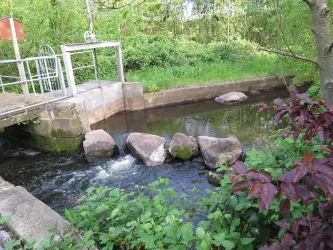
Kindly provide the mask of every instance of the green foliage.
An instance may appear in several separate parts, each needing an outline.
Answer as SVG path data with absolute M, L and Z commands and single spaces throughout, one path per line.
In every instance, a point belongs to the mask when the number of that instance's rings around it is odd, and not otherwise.
M 109 40 L 121 40 L 124 50 L 124 62 L 126 71 L 139 69 L 146 70 L 152 67 L 178 67 L 195 66 L 199 64 L 243 62 L 252 58 L 255 54 L 256 43 L 262 46 L 275 47 L 310 57 L 316 58 L 316 52 L 311 31 L 311 19 L 308 8 L 304 2 L 283 0 L 277 2 L 267 1 L 216 0 L 207 2 L 196 1 L 192 2 L 193 8 L 185 7 L 188 3 L 181 0 L 169 2 L 159 2 L 152 0 L 132 4 L 119 10 L 106 11 L 104 3 L 112 8 L 122 6 L 124 1 L 101 1 L 97 4 L 93 4 L 92 8 L 95 15 L 94 28 L 98 41 Z M 48 1 L 39 0 L 31 1 L 12 0 L 14 16 L 22 21 L 25 34 L 25 40 L 20 42 L 21 57 L 37 56 L 40 45 L 46 43 L 52 46 L 58 55 L 60 52 L 60 44 L 76 43 L 83 42 L 83 32 L 89 28 L 86 18 L 85 1 L 68 1 L 64 0 Z M 274 66 L 274 74 L 284 75 L 291 72 L 297 75 L 295 79 L 297 85 L 313 79 L 318 82 L 319 76 L 317 70 L 312 64 L 291 59 L 281 59 L 281 63 L 278 68 Z M 114 52 L 110 50 L 104 50 L 99 56 L 100 76 L 104 79 L 116 79 L 116 69 L 114 63 Z M 0 52 L 1 58 L 8 59 L 14 58 L 11 41 L 0 41 Z M 78 82 L 83 82 L 94 77 L 92 70 L 80 70 L 75 73 Z M 9 2 L 5 1 L 0 7 L 0 16 L 7 16 L 12 12 Z M 15 64 L 4 67 L 2 74 L 18 75 Z M 84 57 L 74 60 L 81 66 L 90 62 L 92 58 Z M 150 83 L 149 91 L 155 91 L 161 88 L 158 83 Z M 12 92 L 21 92 L 19 88 L 15 89 L 11 88 Z M 158 74 L 154 80 L 159 81 Z M 333 7 L 329 1 L 329 7 Z M 223 77 L 217 80 L 225 80 Z
M 326 154 L 319 148 L 322 146 L 328 146 L 321 142 L 317 136 L 310 142 L 304 140 L 302 136 L 295 143 L 292 137 L 283 138 L 283 136 L 286 131 L 282 129 L 276 132 L 276 134 L 267 138 L 271 143 L 270 147 L 267 147 L 261 151 L 257 151 L 256 149 L 252 149 L 246 154 L 246 158 L 245 163 L 248 169 L 259 170 L 257 171 L 263 170 L 268 173 L 274 178 L 282 175 L 286 169 L 292 169 L 294 163 L 302 160 L 306 152 L 310 152 L 314 157 L 319 158 L 323 158 Z
M 127 37 L 122 40 L 123 46 L 124 66 L 126 70 L 132 70 L 145 69 L 149 67 L 160 67 L 179 66 L 194 65 L 200 63 L 204 63 L 219 62 L 223 61 L 232 63 L 250 59 L 258 53 L 256 50 L 256 45 L 250 42 L 241 40 L 228 43 L 223 42 L 204 44 L 197 43 L 189 40 L 183 39 L 181 40 L 162 35 L 155 36 L 141 36 Z
M 33 119 L 25 121 L 18 123 L 18 125 L 25 125 L 32 124 L 36 125 L 40 124 L 40 122 L 39 118 L 34 118 L 36 119 Z
M 151 92 L 158 91 L 162 89 L 173 88 L 206 83 L 211 83 L 230 80 L 235 80 L 245 78 L 256 77 L 266 75 L 274 75 L 278 70 L 276 60 L 276 56 L 272 55 L 258 55 L 246 61 L 234 63 L 227 62 L 211 63 L 199 63 L 192 66 L 176 66 L 164 68 L 151 68 L 144 70 L 128 71 L 125 78 L 129 81 L 139 81 L 144 83 L 144 92 Z
M 180 196 L 173 189 L 167 187 L 169 180 L 161 179 L 150 184 L 146 187 L 136 187 L 136 191 L 128 193 L 121 189 L 104 187 L 87 189 L 87 195 L 79 200 L 80 205 L 73 209 L 65 211 L 65 217 L 79 230 L 84 233 L 85 239 L 95 243 L 101 249 L 137 249 L 141 248 L 150 249 L 211 249 L 212 246 L 221 247 L 225 249 L 253 249 L 252 244 L 255 240 L 260 241 L 259 229 L 257 229 L 258 221 L 250 221 L 252 205 L 248 201 L 244 202 L 245 197 L 230 197 L 225 195 L 231 191 L 231 183 L 227 177 L 223 181 L 223 187 L 206 194 L 198 194 L 192 201 L 186 193 Z M 243 224 L 243 218 L 239 218 L 239 215 L 244 216 L 247 221 Z M 207 218 L 202 220 L 196 225 L 192 221 L 197 221 L 203 218 Z M 194 188 L 195 193 L 200 192 Z
M 317 82 L 317 84 L 315 84 L 309 88 L 307 92 L 311 99 L 315 100 L 319 100 L 320 98 L 320 86 Z

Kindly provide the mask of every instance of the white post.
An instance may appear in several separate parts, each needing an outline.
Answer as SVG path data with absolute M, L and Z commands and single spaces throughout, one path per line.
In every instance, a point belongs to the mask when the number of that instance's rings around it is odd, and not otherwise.
M 61 63 L 60 59 L 57 57 L 55 57 L 56 63 L 57 72 L 59 79 L 60 85 L 62 89 L 64 95 L 67 96 L 67 90 L 65 85 L 64 78 L 62 70 Z
M 90 1 L 88 0 L 86 0 L 87 13 L 88 15 L 90 30 L 92 34 L 93 32 L 93 19 L 91 10 L 90 5 Z
M 118 80 L 123 83 L 125 82 L 124 77 L 123 65 L 122 61 L 121 46 L 119 45 L 120 46 L 115 46 L 116 53 L 117 65 L 118 76 Z
M 61 45 L 61 49 L 63 57 L 66 73 L 69 90 L 69 95 L 76 96 L 77 96 L 77 91 L 75 83 L 74 75 L 73 70 L 70 53 L 66 50 L 66 46 L 65 45 Z
M 26 80 L 25 72 L 23 63 L 21 61 L 20 53 L 17 38 L 15 28 L 14 21 L 13 17 L 9 17 L 10 26 L 11 30 L 13 45 L 14 49 L 15 57 L 17 61 L 17 65 L 21 82 L 23 82 L 21 85 L 23 91 L 25 102 L 28 102 L 29 100 L 29 92 L 27 83 L 25 82 Z

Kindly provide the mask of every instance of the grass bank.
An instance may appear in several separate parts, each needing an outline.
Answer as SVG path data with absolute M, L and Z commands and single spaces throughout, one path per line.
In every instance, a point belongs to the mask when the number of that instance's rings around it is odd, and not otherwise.
M 159 91 L 163 89 L 174 88 L 205 83 L 210 83 L 231 80 L 236 80 L 246 78 L 270 75 L 280 75 L 281 73 L 277 56 L 271 55 L 258 55 L 248 60 L 236 63 L 225 62 L 217 63 L 202 63 L 191 66 L 160 67 L 150 68 L 143 70 L 130 71 L 126 73 L 126 81 L 143 82 L 145 92 L 152 92 Z M 285 74 L 293 72 L 286 71 Z

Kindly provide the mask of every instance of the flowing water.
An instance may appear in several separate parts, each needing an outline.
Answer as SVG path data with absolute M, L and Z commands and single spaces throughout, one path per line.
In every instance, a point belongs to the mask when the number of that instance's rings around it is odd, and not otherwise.
M 232 105 L 221 105 L 212 100 L 190 104 L 117 115 L 93 125 L 92 129 L 104 129 L 115 139 L 120 149 L 120 156 L 109 160 L 105 160 L 93 163 L 89 163 L 85 160 L 83 152 L 72 154 L 60 154 L 42 153 L 31 150 L 19 148 L 13 145 L 8 146 L 0 151 L 0 176 L 11 183 L 25 187 L 31 193 L 57 211 L 61 213 L 65 207 L 73 207 L 77 199 L 88 187 L 105 185 L 113 187 L 118 187 L 130 190 L 136 185 L 144 185 L 161 177 L 171 179 L 170 185 L 174 187 L 176 191 L 180 193 L 195 187 L 203 190 L 212 188 L 203 175 L 199 175 L 198 170 L 204 167 L 202 159 L 198 158 L 191 161 L 181 162 L 170 160 L 162 166 L 154 167 L 147 167 L 129 155 L 124 146 L 127 137 L 130 132 L 144 132 L 164 136 L 168 142 L 174 133 L 179 132 L 194 136 L 204 135 L 216 137 L 225 137 L 231 135 L 237 136 L 241 142 L 245 151 L 249 149 L 255 139 L 268 134 L 274 129 L 273 112 L 258 113 L 257 103 L 264 101 L 268 103 L 276 97 L 287 97 L 288 91 L 280 89 L 252 96 L 245 102 Z

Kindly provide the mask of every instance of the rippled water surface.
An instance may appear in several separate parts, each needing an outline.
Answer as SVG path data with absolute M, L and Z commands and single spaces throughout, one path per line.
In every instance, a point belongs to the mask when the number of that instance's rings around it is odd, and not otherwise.
M 179 193 L 195 187 L 203 190 L 212 188 L 204 176 L 198 174 L 198 169 L 203 168 L 204 164 L 200 158 L 182 163 L 170 161 L 159 167 L 147 167 L 128 155 L 124 146 L 126 138 L 131 131 L 144 132 L 164 136 L 169 142 L 174 133 L 179 132 L 194 136 L 204 135 L 218 137 L 225 137 L 229 135 L 236 135 L 241 142 L 245 151 L 251 146 L 254 139 L 268 134 L 274 129 L 273 114 L 269 112 L 259 113 L 256 104 L 263 101 L 268 102 L 277 97 L 286 97 L 288 93 L 284 90 L 277 90 L 250 97 L 246 102 L 233 105 L 221 105 L 212 101 L 208 101 L 191 104 L 118 115 L 93 125 L 92 129 L 104 129 L 113 136 L 120 148 L 121 155 L 113 159 L 92 163 L 86 161 L 82 152 L 70 155 L 62 154 L 39 153 L 32 150 L 21 149 L 11 144 L 0 152 L 0 176 L 16 185 L 20 185 L 24 187 L 34 195 L 56 210 L 62 212 L 64 208 L 74 206 L 76 200 L 88 187 L 104 185 L 123 188 L 129 190 L 136 185 L 144 185 L 161 177 L 171 179 L 171 184 Z

